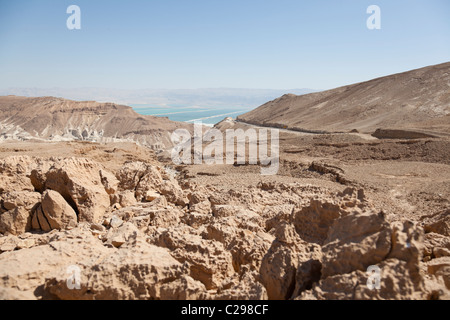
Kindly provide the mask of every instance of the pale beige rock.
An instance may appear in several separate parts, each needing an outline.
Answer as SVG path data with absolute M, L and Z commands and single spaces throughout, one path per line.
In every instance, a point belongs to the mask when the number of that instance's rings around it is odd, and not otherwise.
M 67 274 L 61 273 L 48 277 L 45 283 L 45 290 L 61 299 L 106 300 L 152 300 L 168 298 L 167 289 L 171 284 L 182 276 L 182 265 L 171 257 L 167 250 L 150 245 L 144 242 L 140 242 L 131 249 L 110 249 L 97 261 L 82 267 L 81 290 L 69 290 L 66 284 Z M 173 288 L 175 292 L 182 292 L 182 283 L 174 283 Z
M 285 221 L 289 222 L 291 220 L 293 209 L 294 211 L 295 206 L 291 204 L 281 204 L 283 205 L 267 206 L 265 207 L 261 215 L 265 221 L 265 230 L 269 231 L 277 226 L 281 221 Z
M 91 230 L 96 231 L 103 232 L 105 231 L 105 227 L 103 225 L 96 223 L 92 223 L 90 226 Z
M 446 287 L 450 290 L 450 257 L 446 256 L 440 258 L 434 259 L 430 262 L 428 264 L 427 268 L 429 273 L 439 278 L 442 278 L 444 282 Z
M 17 244 L 17 248 L 20 249 L 26 249 L 31 248 L 35 246 L 36 246 L 36 240 L 34 239 L 20 239 Z
M 195 228 L 199 228 L 204 225 L 206 225 L 211 221 L 212 217 L 210 214 L 206 214 L 194 211 L 188 213 L 183 216 L 183 222 L 189 226 Z
M 179 224 L 181 220 L 182 212 L 176 209 L 171 209 L 167 208 L 169 209 L 158 209 L 150 211 L 150 216 L 149 225 L 151 226 L 163 228 L 168 228 L 173 226 L 180 225 Z
M 56 233 L 53 240 L 47 245 L 0 254 L 0 285 L 2 298 L 9 299 L 37 298 L 80 299 L 161 299 L 161 287 L 182 278 L 183 273 L 181 264 L 171 257 L 167 250 L 150 245 L 144 242 L 135 242 L 131 248 L 125 247 L 118 249 L 105 247 L 87 231 L 77 228 L 70 231 Z M 68 271 L 71 266 L 79 267 L 81 290 L 71 290 L 67 287 Z M 176 284 L 171 286 L 176 292 L 181 292 L 183 287 Z
M 159 168 L 140 162 L 129 162 L 122 167 L 117 174 L 117 177 L 120 182 L 119 187 L 122 190 L 134 190 L 136 199 L 139 201 L 147 201 L 147 193 L 150 192 L 150 196 L 149 199 L 158 195 L 155 192 L 165 196 L 168 201 L 177 205 L 184 206 L 188 201 L 176 180 L 164 180 Z
M 443 249 L 450 250 L 450 238 L 446 236 L 439 234 L 431 232 L 432 233 L 426 233 L 424 237 L 423 248 L 424 261 L 425 260 L 431 260 L 435 249 L 441 248 Z
M 189 203 L 191 206 L 205 201 L 208 201 L 208 196 L 205 189 L 201 190 L 203 191 L 196 191 L 189 193 L 187 197 L 188 197 Z
M 14 251 L 18 246 L 20 242 L 20 239 L 16 236 L 11 235 L 9 236 L 0 237 L 0 253 L 3 252 Z
M 171 181 L 166 180 L 161 183 L 157 190 L 163 195 L 165 196 L 167 200 L 171 203 L 173 203 L 179 206 L 184 206 L 189 202 L 187 198 L 178 184 L 175 180 L 171 180 Z
M 143 195 L 147 190 L 153 190 L 149 187 L 154 187 L 160 184 L 162 180 L 162 177 L 158 170 L 154 167 L 146 164 L 142 162 L 129 162 L 123 165 L 123 166 L 116 175 L 119 181 L 119 189 L 124 190 L 136 190 L 136 199 Z
M 303 292 L 297 299 L 342 300 L 401 300 L 422 299 L 426 299 L 426 295 L 423 291 L 418 291 L 413 280 L 416 275 L 411 275 L 407 262 L 396 259 L 388 259 L 377 265 L 381 269 L 380 289 L 370 289 L 367 284 L 370 274 L 359 270 L 344 274 L 340 274 L 328 277 L 313 285 L 312 290 Z
M 34 188 L 30 180 L 26 175 L 30 173 L 32 168 L 35 164 L 34 158 L 27 156 L 12 156 L 0 160 L 0 194 L 5 192 L 20 191 L 24 190 L 25 191 L 34 192 Z
M 261 283 L 256 280 L 257 276 L 257 273 L 250 272 L 246 272 L 240 279 L 232 279 L 231 283 L 226 286 L 230 288 L 222 290 L 212 297 L 215 299 L 222 300 L 248 300 L 261 301 L 269 299 L 265 287 Z
M 41 208 L 44 215 L 46 219 L 49 224 L 51 229 L 61 229 L 74 228 L 77 224 L 77 216 L 75 212 L 65 200 L 58 192 L 51 190 L 46 190 L 42 197 L 42 201 Z
M 157 192 L 150 190 L 145 193 L 144 200 L 148 202 L 151 202 L 160 197 L 162 196 Z
M 363 213 L 356 212 L 336 220 L 330 228 L 322 250 L 323 254 L 322 267 L 322 277 L 325 278 L 333 275 L 349 273 L 356 270 L 365 270 L 368 266 L 378 264 L 390 253 L 391 247 L 391 230 L 383 214 L 371 213 Z
M 211 205 L 209 201 L 207 200 L 193 204 L 190 204 L 189 207 L 189 212 L 194 213 L 194 212 L 202 214 L 211 216 Z
M 222 282 L 234 274 L 232 259 L 231 254 L 224 248 L 222 244 L 216 241 L 204 240 L 199 236 L 194 235 L 184 232 L 189 229 L 185 228 L 183 229 L 173 229 L 163 232 L 156 240 L 155 244 L 169 249 L 172 256 L 182 263 L 187 262 L 190 266 L 190 276 L 196 280 L 201 281 L 209 291 L 211 289 L 216 289 L 220 287 Z
M 103 169 L 100 169 L 99 172 L 100 178 L 106 192 L 110 195 L 115 194 L 118 188 L 119 182 L 117 178 L 111 173 Z
M 450 209 L 449 209 L 437 215 L 432 216 L 425 219 L 425 224 L 424 228 L 425 232 L 429 233 L 432 232 L 440 234 L 446 236 L 450 236 Z
M 211 299 L 211 298 L 204 285 L 204 284 L 199 281 L 194 280 L 191 276 L 183 275 L 178 279 L 172 282 L 167 283 L 162 285 L 160 289 L 160 296 L 162 300 L 207 300 Z
M 234 216 L 238 214 L 242 209 L 242 207 L 235 206 L 229 205 L 213 205 L 211 208 L 213 216 L 216 218 L 221 218 L 225 217 Z
M 113 215 L 109 222 L 109 226 L 111 226 L 113 228 L 118 228 L 123 225 L 124 222 L 123 221 L 118 215 Z
M 21 234 L 31 230 L 31 217 L 30 212 L 23 207 L 16 207 L 15 209 L 8 211 L 4 213 L 0 214 L 0 232 L 4 234 L 20 235 Z
M 126 190 L 119 193 L 119 204 L 124 208 L 132 206 L 136 204 L 137 202 L 135 197 L 134 196 L 134 192 L 130 190 Z
M 323 253 L 321 276 L 320 280 L 312 284 L 312 289 L 301 293 L 300 299 L 409 299 L 424 299 L 427 295 L 424 285 L 424 279 L 419 266 L 421 258 L 423 234 L 420 228 L 408 221 L 401 223 L 395 223 L 391 226 L 385 222 L 384 214 L 359 214 L 355 213 L 344 217 L 336 221 L 330 229 L 330 234 L 327 241 L 332 241 L 336 236 L 341 235 L 338 240 L 325 245 L 322 249 Z M 373 290 L 368 287 L 367 282 L 372 273 L 367 272 L 369 266 L 375 266 L 380 268 L 381 289 Z M 385 235 L 387 231 L 389 240 L 387 241 Z M 386 240 L 388 245 L 385 249 Z
M 46 173 L 45 188 L 59 192 L 69 203 L 75 210 L 78 216 L 79 221 L 98 222 L 107 209 L 110 205 L 110 199 L 101 181 L 99 165 L 90 160 L 79 158 L 71 158 L 56 161 L 50 170 Z
M 155 199 L 156 200 L 151 201 L 151 205 L 152 207 L 161 208 L 166 208 L 168 207 L 168 203 L 166 197 L 164 196 L 160 196 Z
M 41 198 L 40 194 L 36 192 L 24 191 L 14 191 L 8 192 L 0 195 L 0 200 L 2 207 L 6 209 L 6 211 L 12 210 L 18 207 L 24 207 L 26 210 L 31 211 L 35 205 L 39 203 Z
M 117 228 L 111 228 L 105 236 L 106 244 L 110 244 L 115 247 L 118 248 L 125 244 L 132 244 L 136 242 L 138 238 L 143 236 L 135 225 L 129 222 L 123 223 Z
M 0 287 L 0 300 L 22 300 L 36 300 L 36 298 L 33 294 L 32 292 L 23 292 L 17 289 L 11 288 L 4 288 Z
M 328 231 L 331 225 L 346 212 L 341 209 L 339 203 L 332 202 L 315 199 L 311 199 L 309 206 L 298 209 L 293 213 L 293 222 L 296 229 L 301 238 L 306 241 L 316 243 L 322 245 L 328 236 Z
M 206 222 L 211 221 L 207 226 L 202 236 L 207 239 L 221 242 L 232 255 L 233 259 L 233 265 L 235 270 L 240 270 L 243 265 L 250 270 L 259 270 L 262 259 L 270 247 L 275 237 L 259 230 L 253 231 L 241 228 L 241 224 L 239 218 L 230 216 L 223 218 L 216 219 L 218 218 L 211 219 L 209 215 Z M 187 216 L 191 216 L 194 214 L 188 214 Z
M 293 226 L 283 221 L 277 228 L 276 239 L 265 256 L 262 261 L 260 270 L 261 282 L 267 290 L 269 300 L 284 300 L 290 298 L 295 288 L 295 280 L 299 259 L 299 254 L 302 250 L 302 242 L 298 236 Z

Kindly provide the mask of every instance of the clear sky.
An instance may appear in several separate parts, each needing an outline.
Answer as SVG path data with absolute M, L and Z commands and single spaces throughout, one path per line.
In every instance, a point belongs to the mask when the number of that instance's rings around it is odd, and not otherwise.
M 64 88 L 96 87 L 130 89 L 149 88 L 212 88 L 216 87 L 282 89 L 305 88 L 326 89 L 434 64 L 450 61 L 450 0 L 317 0 L 311 1 L 287 0 L 0 0 L 0 88 L 17 87 L 60 87 Z M 374 4 L 381 8 L 381 30 L 370 30 L 366 27 L 367 7 Z M 67 7 L 74 4 L 81 8 L 81 30 L 67 30 Z

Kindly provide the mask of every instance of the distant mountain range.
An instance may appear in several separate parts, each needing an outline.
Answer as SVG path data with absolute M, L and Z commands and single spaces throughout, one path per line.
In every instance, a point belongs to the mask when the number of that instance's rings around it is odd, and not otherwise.
M 450 134 L 450 62 L 427 67 L 407 72 L 391 75 L 365 82 L 350 85 L 331 90 L 303 95 L 287 94 L 243 115 L 239 116 L 238 120 L 257 125 L 281 127 L 295 130 L 336 132 L 349 131 L 354 129 L 370 133 L 378 129 L 399 129 L 418 130 L 429 133 L 442 133 L 446 135 Z
M 182 89 L 178 90 L 160 89 L 127 90 L 117 89 L 93 88 L 76 88 L 72 89 L 56 88 L 10 88 L 6 89 L 0 89 L 0 95 L 12 95 L 28 97 L 44 97 L 48 96 L 57 97 L 79 101 L 88 101 L 109 102 L 128 105 L 139 104 L 145 104 L 162 106 L 166 105 L 177 106 L 228 107 L 238 107 L 255 108 L 284 94 L 288 93 L 300 95 L 315 92 L 317 90 L 307 89 L 276 90 L 274 89 L 239 89 L 227 88 L 205 89 Z

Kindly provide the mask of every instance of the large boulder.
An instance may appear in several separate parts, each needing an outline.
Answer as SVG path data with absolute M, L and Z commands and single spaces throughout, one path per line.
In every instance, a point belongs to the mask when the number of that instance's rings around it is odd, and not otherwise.
M 98 164 L 88 159 L 76 158 L 67 158 L 69 159 L 56 160 L 51 168 L 44 174 L 37 169 L 32 171 L 31 176 L 37 190 L 40 188 L 45 190 L 50 189 L 59 192 L 63 197 L 75 211 L 77 213 L 79 221 L 98 222 L 110 205 L 110 198 L 102 183 L 101 168 Z
M 57 229 L 61 229 L 74 228 L 77 224 L 77 215 L 73 209 L 58 192 L 52 190 L 48 190 L 44 192 L 42 197 L 42 201 L 40 210 L 37 210 L 38 214 L 36 218 L 33 217 L 33 220 L 37 219 L 39 225 L 48 225 L 50 230 Z M 49 231 L 46 227 L 43 231 Z M 35 223 L 33 223 L 33 227 L 35 227 Z

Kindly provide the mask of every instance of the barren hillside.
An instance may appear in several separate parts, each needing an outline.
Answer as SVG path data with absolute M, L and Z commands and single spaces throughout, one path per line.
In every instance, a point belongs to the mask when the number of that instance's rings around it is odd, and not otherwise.
M 450 62 L 442 64 L 384 77 L 327 91 L 299 96 L 289 94 L 269 102 L 254 110 L 239 117 L 241 121 L 258 125 L 287 127 L 291 129 L 334 132 L 356 130 L 371 133 L 380 128 L 385 129 L 401 129 L 425 131 L 431 133 L 450 133 Z
M 30 98 L 11 96 L 0 97 L 0 140 L 16 139 L 18 140 L 41 139 L 55 141 L 70 141 L 75 140 L 99 142 L 112 141 L 134 141 L 156 150 L 163 149 L 171 146 L 170 133 L 179 128 L 190 128 L 190 125 L 171 121 L 167 119 L 140 115 L 133 111 L 131 107 L 109 103 L 85 102 L 79 102 L 52 97 Z

